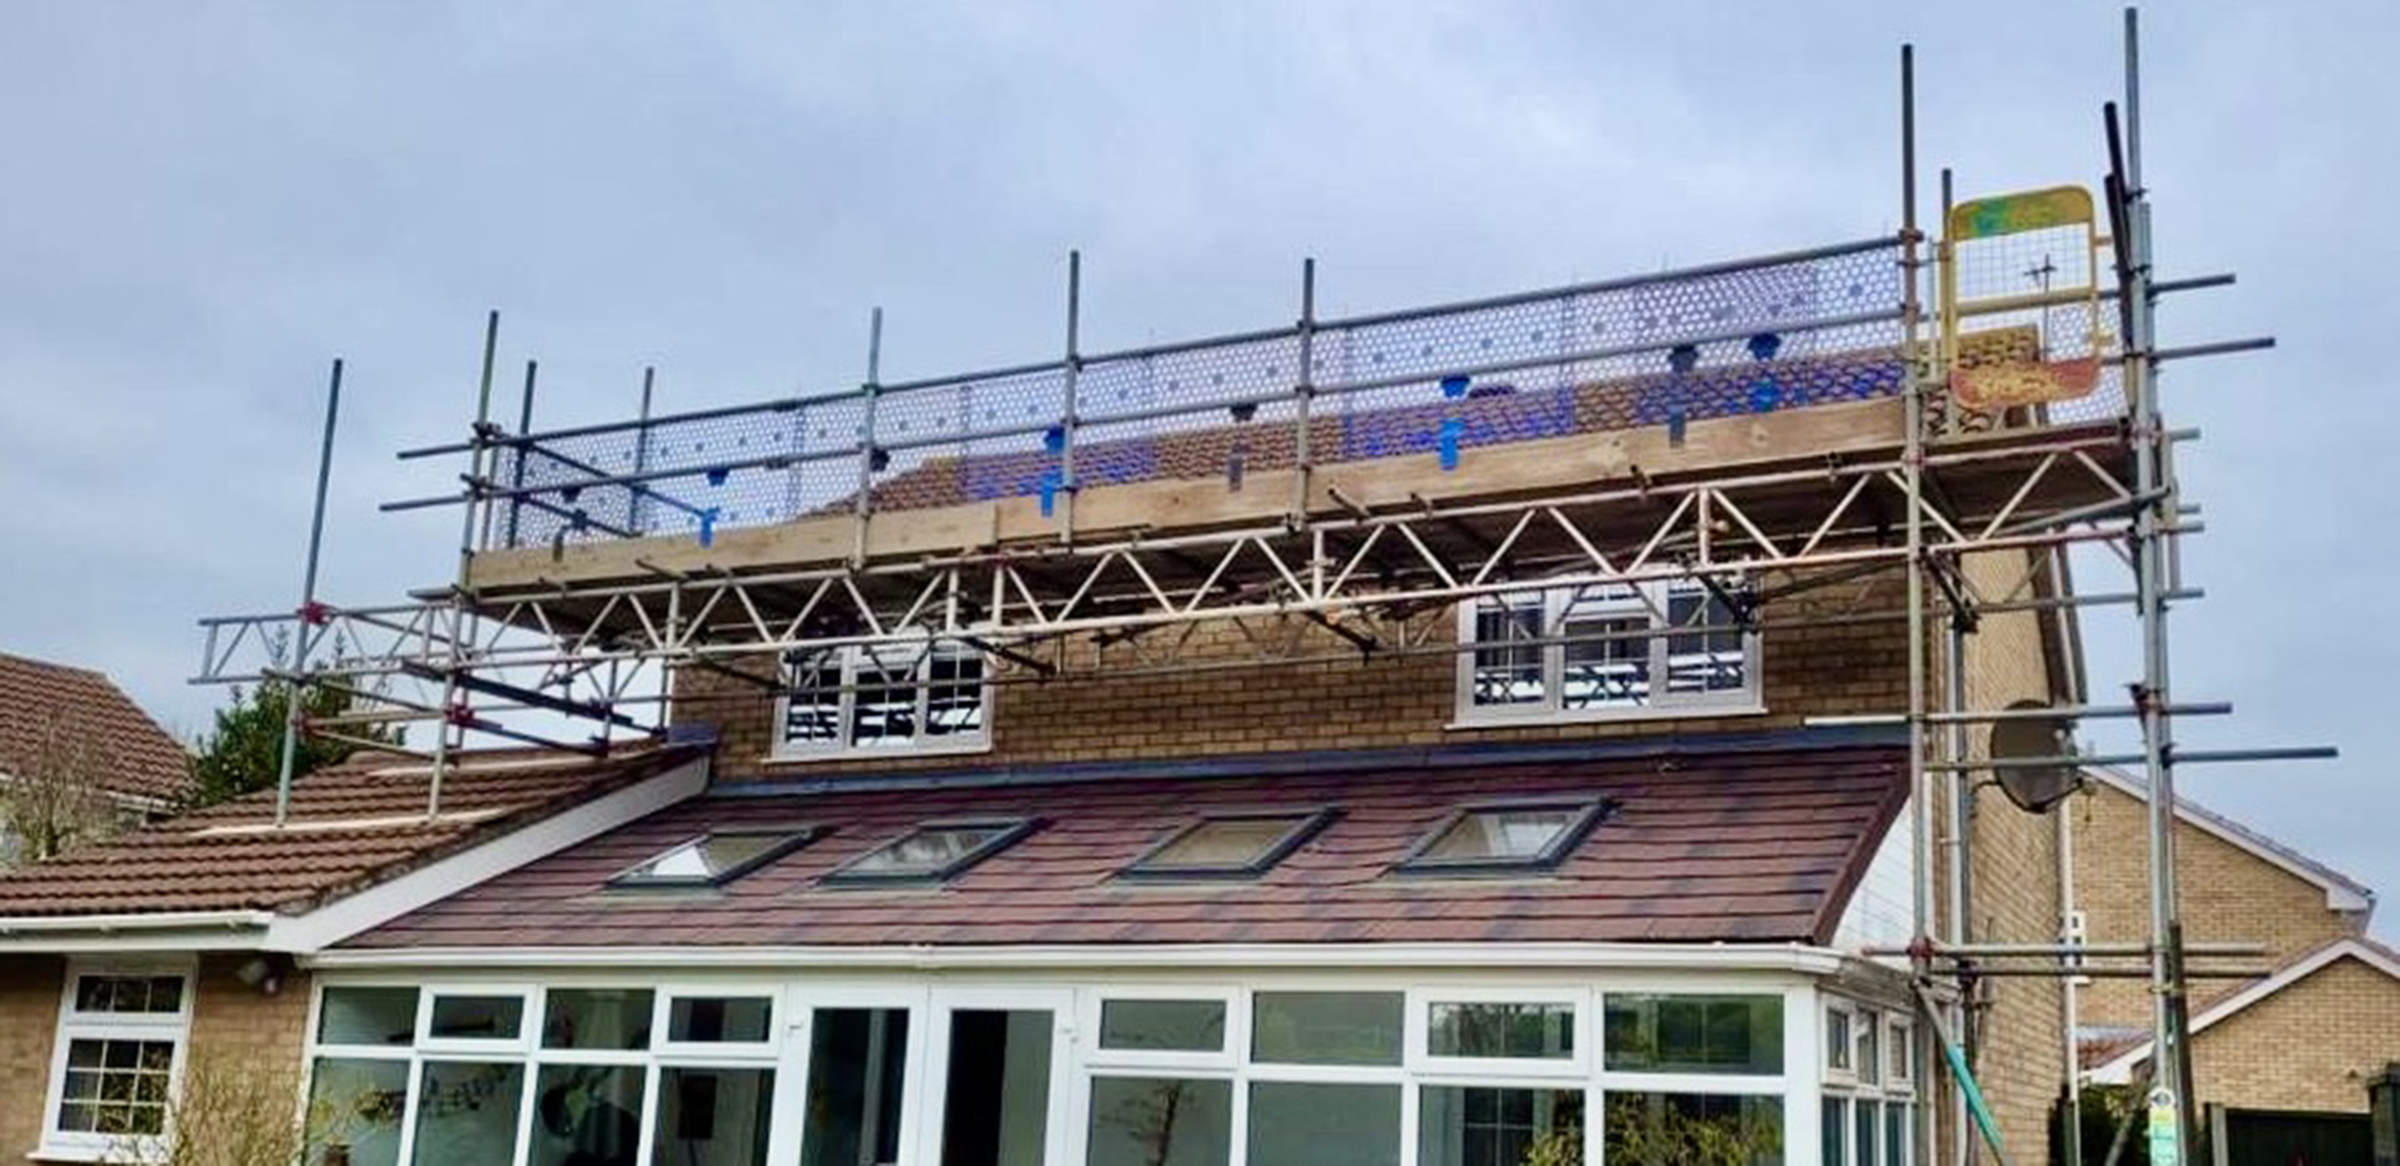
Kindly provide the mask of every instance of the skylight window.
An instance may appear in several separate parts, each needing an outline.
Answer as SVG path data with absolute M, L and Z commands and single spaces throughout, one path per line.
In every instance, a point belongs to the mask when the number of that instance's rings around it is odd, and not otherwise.
M 1323 828 L 1335 814 L 1329 809 L 1213 813 L 1175 831 L 1120 872 L 1122 878 L 1219 878 L 1252 877 L 1266 872 Z
M 771 862 L 822 836 L 827 831 L 813 826 L 715 830 L 678 845 L 613 877 L 608 885 L 614 888 L 684 888 L 720 886 Z
M 1583 802 L 1515 803 L 1465 807 L 1436 827 L 1398 865 L 1398 869 L 1413 872 L 1537 870 L 1555 865 L 1574 847 L 1609 808 L 1604 802 Z
M 954 877 L 1028 835 L 1038 824 L 1031 819 L 983 819 L 979 820 L 926 823 L 836 869 L 825 878 L 830 882 L 856 883 L 940 882 Z

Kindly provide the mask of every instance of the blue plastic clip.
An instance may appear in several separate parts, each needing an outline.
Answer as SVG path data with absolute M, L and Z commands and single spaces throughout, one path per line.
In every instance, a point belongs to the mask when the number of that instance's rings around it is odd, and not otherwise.
M 1063 484 L 1061 472 L 1057 467 L 1045 471 L 1040 483 L 1040 512 L 1043 517 L 1048 518 L 1054 515 L 1056 495 Z
M 698 514 L 699 528 L 699 543 L 703 548 L 712 546 L 714 529 L 719 513 L 719 507 L 710 507 L 700 510 Z
M 1044 449 L 1049 453 L 1055 455 L 1063 453 L 1066 443 L 1065 429 L 1063 425 L 1052 425 L 1045 432 L 1043 438 Z
M 719 466 L 707 470 L 705 474 L 707 484 L 712 487 L 722 487 L 726 482 L 730 473 L 728 467 Z
M 1442 420 L 1437 439 L 1440 468 L 1447 472 L 1457 469 L 1460 458 L 1460 450 L 1465 428 L 1463 420 L 1453 418 Z
M 1471 378 L 1464 375 L 1454 375 L 1443 378 L 1440 382 L 1440 388 L 1444 398 L 1457 399 L 1465 397 L 1471 384 Z

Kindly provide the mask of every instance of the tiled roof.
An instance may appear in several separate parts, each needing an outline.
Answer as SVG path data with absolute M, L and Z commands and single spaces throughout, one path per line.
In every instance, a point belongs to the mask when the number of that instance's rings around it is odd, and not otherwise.
M 692 759 L 690 750 L 631 751 L 603 761 L 519 749 L 469 753 L 444 779 L 440 817 L 426 818 L 428 779 L 422 764 L 392 765 L 389 758 L 355 759 L 296 781 L 288 825 L 274 827 L 271 789 L 178 817 L 111 841 L 0 876 L 0 918 L 270 909 L 291 915 L 365 888 L 450 853 Z
M 95 749 L 101 788 L 113 793 L 170 802 L 179 796 L 188 782 L 187 752 L 105 675 L 95 671 L 0 653 L 0 773 L 22 772 L 31 767 L 55 727 L 78 735 Z
M 1112 777 L 1027 784 L 860 786 L 772 796 L 705 795 L 525 866 L 345 942 L 344 947 L 815 946 L 1422 942 L 1823 942 L 1905 796 L 1904 755 L 1886 746 L 1671 753 L 1587 761 L 1338 770 L 1232 777 L 1165 777 L 1132 769 Z M 1420 837 L 1460 805 L 1491 799 L 1613 798 L 1622 804 L 1552 871 L 1502 877 L 1400 875 L 1390 869 Z M 1339 818 L 1256 881 L 1157 884 L 1112 878 L 1128 862 L 1203 810 L 1336 806 Z M 1021 815 L 1042 819 L 1040 830 L 942 886 L 866 889 L 820 885 L 821 875 L 925 820 Z M 713 892 L 606 892 L 611 875 L 715 827 L 813 823 L 832 833 Z

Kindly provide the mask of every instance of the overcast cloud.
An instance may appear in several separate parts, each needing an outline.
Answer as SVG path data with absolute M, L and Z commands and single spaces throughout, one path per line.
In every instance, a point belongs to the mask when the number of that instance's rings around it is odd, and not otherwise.
M 543 360 L 545 423 L 629 416 L 642 364 L 660 365 L 664 408 L 741 401 L 856 382 L 870 305 L 888 308 L 887 375 L 901 378 L 1056 353 L 1064 251 L 1087 252 L 1086 343 L 1096 347 L 1289 321 L 1301 257 L 1318 256 L 1327 311 L 1404 305 L 1861 237 L 1897 227 L 1895 46 L 1919 43 L 1925 171 L 1951 164 L 1967 193 L 2099 178 L 2099 107 L 2118 83 L 2115 7 L 1900 4 L 1235 3 L 1159 4 L 148 4 L 11 0 L 0 23 L 0 649 L 104 667 L 174 728 L 197 729 L 221 694 L 188 687 L 200 614 L 288 608 L 296 592 L 325 362 L 351 361 L 325 591 L 335 601 L 374 602 L 445 580 L 455 518 L 378 516 L 376 502 L 442 490 L 451 467 L 395 463 L 393 449 L 459 436 L 470 413 L 482 311 L 502 307 L 506 361 Z M 2400 892 L 2398 748 L 2386 730 L 2396 632 L 2388 458 L 2400 418 L 2393 368 L 2394 6 L 2175 3 L 2147 14 L 2148 154 L 2163 275 L 2238 271 L 2239 288 L 2170 300 L 2161 323 L 2168 343 L 2274 332 L 2277 353 L 2174 366 L 2165 382 L 2173 421 L 2205 430 L 2180 465 L 2209 526 L 2186 559 L 2207 600 L 2178 609 L 2178 698 L 2234 700 L 2239 717 L 2185 728 L 2191 744 L 2339 743 L 2339 763 L 2186 770 L 2186 790 L 2386 890 Z M 2119 616 L 2091 620 L 2094 684 L 2116 691 L 2138 664 Z

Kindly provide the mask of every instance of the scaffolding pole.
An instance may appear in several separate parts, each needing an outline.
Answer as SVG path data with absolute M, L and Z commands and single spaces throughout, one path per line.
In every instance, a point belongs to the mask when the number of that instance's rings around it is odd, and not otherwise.
M 311 630 L 329 626 L 328 618 L 316 599 L 331 468 L 344 367 L 343 359 L 336 358 L 331 365 L 305 561 L 301 602 L 295 616 L 291 669 L 294 678 L 285 682 L 286 716 L 279 757 L 274 821 L 279 827 L 287 822 L 300 742 L 307 729 L 308 697 L 313 690 L 306 680 L 315 637 Z

